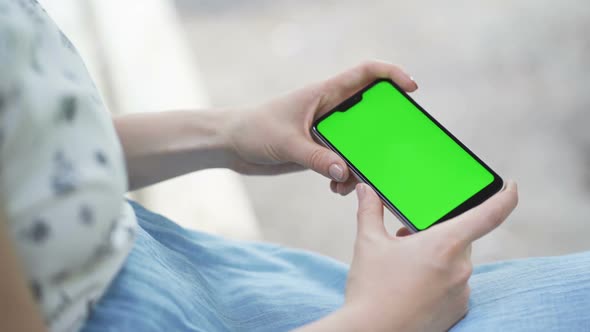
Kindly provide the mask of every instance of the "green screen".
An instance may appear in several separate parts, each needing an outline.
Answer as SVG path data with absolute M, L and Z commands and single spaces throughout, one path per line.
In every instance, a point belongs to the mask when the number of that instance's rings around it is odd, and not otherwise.
M 424 230 L 494 181 L 494 176 L 432 121 L 409 100 L 387 81 L 381 81 L 364 92 L 362 100 L 344 112 L 334 112 L 317 124 L 317 130 L 353 165 L 419 230 Z

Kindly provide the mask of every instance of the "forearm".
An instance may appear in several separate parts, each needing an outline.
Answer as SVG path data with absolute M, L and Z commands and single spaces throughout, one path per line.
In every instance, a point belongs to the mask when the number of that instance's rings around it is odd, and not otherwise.
M 216 168 L 229 167 L 229 151 L 225 134 L 225 128 L 230 116 L 229 112 L 223 111 L 173 111 L 171 112 L 143 113 L 120 116 L 113 119 L 114 124 L 124 150 L 129 179 L 129 189 L 133 190 L 188 173 L 209 168 Z

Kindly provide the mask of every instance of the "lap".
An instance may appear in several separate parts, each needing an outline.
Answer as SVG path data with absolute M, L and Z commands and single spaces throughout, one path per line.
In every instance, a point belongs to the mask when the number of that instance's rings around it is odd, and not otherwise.
M 496 331 L 500 330 L 511 331 L 590 331 L 590 259 L 590 251 L 571 255 L 523 259 L 484 265 L 476 268 L 473 276 L 470 281 L 472 292 L 470 303 L 470 310 L 467 316 L 452 329 L 453 332 L 462 331 Z
M 331 259 L 305 251 L 289 249 L 277 245 L 227 240 L 216 236 L 185 230 L 163 217 L 152 213 L 134 204 L 140 227 L 136 244 L 124 267 L 101 300 L 96 305 L 83 331 L 115 331 L 126 330 L 149 331 L 286 331 L 323 317 L 342 305 L 347 272 L 347 266 Z M 518 260 L 481 266 L 476 269 L 471 280 L 472 294 L 469 314 L 451 331 L 495 331 L 500 329 L 515 331 L 564 330 L 590 330 L 590 254 L 590 252 L 567 256 Z
M 254 331 L 287 331 L 323 317 L 342 305 L 347 270 L 347 266 L 332 259 L 304 251 L 294 250 L 271 244 L 234 241 L 203 233 L 184 230 L 163 217 L 152 213 L 134 204 L 140 227 L 137 236 L 137 241 L 124 267 L 104 296 L 96 305 L 83 331 Z

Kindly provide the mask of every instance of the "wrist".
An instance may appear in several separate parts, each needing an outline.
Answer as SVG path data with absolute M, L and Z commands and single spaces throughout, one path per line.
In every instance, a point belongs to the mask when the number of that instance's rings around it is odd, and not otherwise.
M 265 174 L 259 172 L 258 167 L 261 165 L 269 165 L 268 158 L 265 154 L 264 143 L 267 139 L 265 129 L 260 126 L 260 119 L 253 115 L 257 112 L 250 110 L 242 110 L 224 109 L 219 112 L 224 117 L 220 122 L 219 133 L 223 148 L 224 154 L 224 167 L 242 174 Z
M 334 331 L 343 332 L 349 332 L 372 331 L 370 323 L 363 319 L 363 317 L 357 315 L 357 312 L 348 307 L 345 306 L 323 318 L 297 329 L 295 332 L 330 332 Z
M 180 147 L 180 149 L 185 149 L 195 155 L 199 155 L 199 161 L 203 164 L 201 168 L 232 168 L 233 158 L 233 149 L 229 133 L 232 119 L 232 112 L 225 110 L 213 110 L 211 111 L 196 111 L 191 113 L 187 120 L 186 127 L 188 131 L 188 135 L 181 135 L 189 138 L 185 147 Z
M 341 331 L 351 332 L 364 331 L 375 331 L 371 321 L 367 317 L 360 308 L 357 308 L 350 305 L 345 305 L 333 314 L 336 320 L 337 320 L 341 323 L 343 328 Z
M 216 134 L 217 132 L 216 142 L 220 157 L 220 161 L 224 164 L 221 167 L 233 170 L 233 171 L 240 172 L 242 167 L 241 163 L 243 162 L 239 148 L 240 145 L 238 132 L 243 132 L 246 123 L 244 112 L 238 110 L 228 109 L 216 110 L 217 121 Z
M 400 310 L 395 310 L 399 315 L 392 315 L 392 307 L 376 301 L 372 303 L 359 304 L 355 303 L 347 303 L 339 310 L 341 315 L 345 315 L 347 326 L 351 328 L 345 331 L 365 331 L 380 332 L 403 331 L 414 331 L 415 329 L 408 325 L 408 321 L 409 317 L 404 317 Z

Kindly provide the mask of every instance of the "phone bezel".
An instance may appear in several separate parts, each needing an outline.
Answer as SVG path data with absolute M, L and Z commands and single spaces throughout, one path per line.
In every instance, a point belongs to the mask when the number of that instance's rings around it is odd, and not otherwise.
M 317 128 L 318 124 L 335 112 L 341 112 L 350 108 L 362 100 L 363 94 L 378 83 L 385 82 L 389 83 L 414 105 L 447 135 L 487 170 L 493 175 L 494 179 L 490 184 L 452 210 L 425 229 L 424 230 L 459 215 L 464 212 L 480 204 L 501 190 L 504 185 L 502 178 L 466 146 L 460 141 L 395 83 L 389 79 L 377 79 L 345 100 L 313 122 L 311 130 L 312 134 L 324 145 L 338 154 L 347 164 L 349 168 L 359 180 L 369 185 L 378 195 L 388 209 L 407 227 L 413 232 L 423 231 L 415 227 L 411 221 L 388 199 L 380 192 L 374 184 L 370 181 L 335 147 L 321 134 Z

